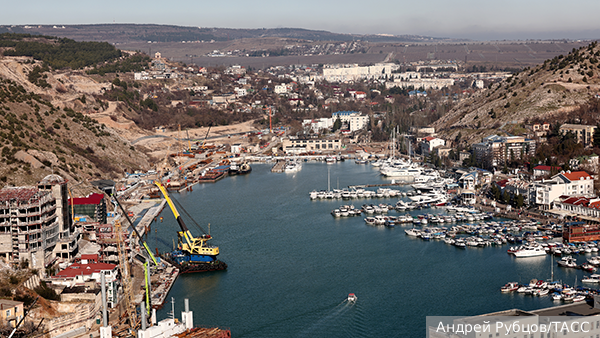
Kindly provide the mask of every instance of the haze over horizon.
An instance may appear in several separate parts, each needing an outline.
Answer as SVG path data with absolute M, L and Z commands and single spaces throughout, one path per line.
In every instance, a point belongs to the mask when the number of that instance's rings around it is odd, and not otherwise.
M 159 24 L 185 26 L 230 28 L 279 28 L 283 27 L 330 31 L 336 33 L 365 34 L 420 35 L 434 37 L 481 40 L 550 39 L 600 39 L 600 25 L 596 23 L 596 13 L 600 12 L 600 1 L 574 0 L 568 3 L 556 0 L 512 0 L 490 3 L 472 0 L 447 1 L 433 0 L 427 3 L 382 1 L 367 4 L 354 0 L 325 2 L 313 0 L 292 3 L 270 0 L 251 2 L 232 0 L 227 2 L 178 0 L 165 3 L 153 0 L 143 1 L 80 1 L 68 0 L 57 2 L 34 0 L 27 2 L 13 2 L 0 13 L 0 25 L 61 25 L 118 23 L 125 24 Z

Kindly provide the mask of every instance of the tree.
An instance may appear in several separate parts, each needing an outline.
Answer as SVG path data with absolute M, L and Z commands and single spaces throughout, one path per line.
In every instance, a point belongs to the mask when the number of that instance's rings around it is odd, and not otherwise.
M 594 147 L 600 147 L 600 125 L 598 127 L 597 125 L 593 136 L 594 140 L 593 143 Z
M 520 194 L 517 194 L 516 199 L 516 206 L 519 208 L 523 206 L 524 204 L 524 196 Z
M 338 130 L 342 127 L 342 122 L 340 118 L 339 119 L 339 115 L 338 117 L 334 123 L 332 128 L 332 132 L 333 130 L 334 132 Z
M 492 184 L 491 189 L 491 191 L 493 195 L 495 200 L 500 201 L 501 197 L 501 191 L 499 187 L 496 184 Z
M 511 199 L 510 196 L 509 192 L 506 189 L 503 194 L 503 199 L 502 199 L 504 204 L 509 204 Z

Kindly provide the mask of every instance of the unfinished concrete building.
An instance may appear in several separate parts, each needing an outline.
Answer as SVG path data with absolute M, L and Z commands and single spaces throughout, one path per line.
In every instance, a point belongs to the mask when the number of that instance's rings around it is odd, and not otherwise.
M 65 241 L 67 245 L 74 242 L 72 250 L 77 251 L 77 240 L 73 238 L 72 227 L 68 217 L 66 181 L 57 175 L 49 175 L 41 181 L 37 187 L 9 187 L 0 190 L 0 259 L 12 264 L 18 264 L 22 262 L 27 262 L 29 267 L 41 270 L 55 262 L 57 258 L 54 251 L 58 242 Z

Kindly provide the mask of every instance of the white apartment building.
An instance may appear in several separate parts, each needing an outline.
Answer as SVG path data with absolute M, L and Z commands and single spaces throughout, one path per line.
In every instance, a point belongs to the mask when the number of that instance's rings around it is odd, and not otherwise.
M 401 79 L 396 79 L 393 81 L 386 82 L 385 84 L 387 89 L 395 87 L 407 88 L 411 86 L 415 88 L 422 88 L 426 90 L 431 89 L 440 89 L 445 87 L 449 87 L 455 84 L 455 80 L 448 78 L 412 78 L 407 80 Z
M 552 208 L 552 203 L 561 196 L 577 196 L 590 197 L 594 196 L 594 178 L 585 171 L 578 171 L 572 172 L 568 171 L 559 173 L 548 180 L 535 181 L 532 187 L 535 191 L 535 202 L 541 209 L 548 210 Z
M 279 94 L 286 94 L 288 91 L 288 87 L 284 84 L 280 84 L 282 85 L 275 85 L 274 89 L 274 93 Z
M 303 126 L 305 130 L 311 130 L 317 133 L 324 129 L 331 129 L 333 126 L 333 119 L 331 118 L 322 118 L 318 119 L 307 119 L 303 120 Z
M 384 79 L 391 76 L 393 72 L 399 68 L 399 65 L 392 63 L 381 63 L 370 66 L 359 66 L 356 64 L 330 65 L 323 68 L 323 79 L 329 82 L 343 82 L 370 79 Z
M 238 97 L 242 97 L 247 95 L 247 90 L 244 88 L 234 88 L 235 95 Z
M 338 151 L 342 149 L 342 144 L 341 139 L 337 138 L 324 139 L 312 138 L 292 138 L 283 140 L 282 144 L 284 152 L 288 154 L 295 154 L 309 152 L 314 152 L 319 153 L 333 151 Z
M 363 115 L 359 112 L 349 111 L 340 111 L 332 114 L 333 124 L 339 118 L 342 122 L 348 124 L 349 130 L 352 132 L 362 129 L 366 127 L 369 121 L 369 116 Z

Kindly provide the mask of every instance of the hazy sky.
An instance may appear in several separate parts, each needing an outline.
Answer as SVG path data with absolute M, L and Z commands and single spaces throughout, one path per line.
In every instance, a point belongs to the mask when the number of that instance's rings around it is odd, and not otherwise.
M 573 0 L 569 1 L 549 0 L 467 0 L 393 1 L 321 0 L 287 1 L 263 0 L 249 1 L 234 0 L 226 1 L 182 0 L 166 1 L 110 0 L 96 1 L 74 0 L 31 0 L 27 1 L 13 1 L 2 6 L 0 13 L 0 25 L 49 24 L 145 23 L 208 27 L 247 28 L 270 28 L 287 27 L 325 30 L 338 33 L 375 34 L 410 34 L 440 37 L 467 38 L 482 40 L 491 39 L 549 39 L 554 38 L 593 39 L 600 38 L 600 0 Z

